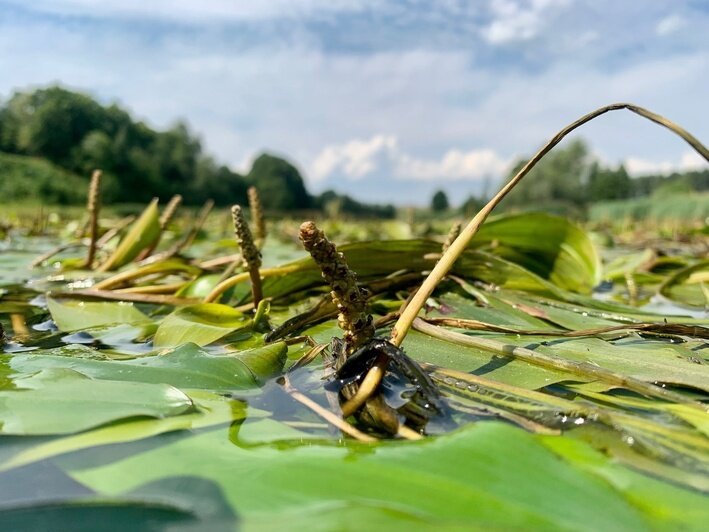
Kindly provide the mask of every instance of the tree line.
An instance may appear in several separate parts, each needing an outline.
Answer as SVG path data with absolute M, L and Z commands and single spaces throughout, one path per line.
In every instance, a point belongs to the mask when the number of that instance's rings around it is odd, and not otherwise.
M 279 211 L 315 209 L 323 209 L 334 202 L 341 213 L 390 217 L 395 214 L 394 207 L 366 205 L 329 191 L 317 197 L 309 193 L 297 168 L 284 159 L 264 153 L 255 160 L 249 173 L 242 176 L 204 152 L 200 141 L 182 121 L 163 131 L 157 131 L 141 121 L 136 120 L 117 104 L 103 105 L 87 95 L 55 86 L 27 92 L 16 92 L 0 108 L 0 198 L 4 201 L 28 198 L 54 203 L 79 203 L 84 200 L 87 178 L 96 167 L 103 170 L 103 197 L 106 202 L 145 202 L 156 196 L 164 200 L 177 193 L 182 194 L 186 204 L 200 204 L 210 197 L 220 204 L 245 203 L 248 186 L 255 185 L 259 190 L 265 208 Z
M 601 201 L 631 199 L 654 195 L 661 196 L 669 194 L 709 190 L 709 169 L 673 173 L 669 175 L 653 175 L 631 178 L 622 164 L 614 167 L 603 165 L 591 155 L 587 144 L 581 140 L 574 140 L 563 147 L 557 148 L 543 159 L 517 186 L 502 202 L 501 208 L 511 210 L 543 210 L 582 215 L 590 205 Z M 448 199 L 442 191 L 437 191 L 431 199 L 431 210 L 440 212 L 448 209 Z M 464 213 L 475 212 L 485 203 L 485 198 L 470 196 L 460 208 Z M 528 161 L 521 158 L 511 170 L 504 181 L 509 181 Z

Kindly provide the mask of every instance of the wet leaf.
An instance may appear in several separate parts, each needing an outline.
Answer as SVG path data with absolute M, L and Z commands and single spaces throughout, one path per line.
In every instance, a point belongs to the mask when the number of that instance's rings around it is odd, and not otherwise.
M 159 347 L 172 347 L 191 342 L 200 346 L 205 346 L 237 330 L 250 327 L 251 321 L 242 313 L 229 306 L 215 303 L 203 303 L 179 308 L 165 318 L 158 328 L 154 338 L 154 346 Z
M 244 520 L 244 525 L 307 510 L 313 523 L 323 516 L 329 528 L 349 527 L 351 514 L 330 511 L 334 507 L 375 503 L 380 507 L 396 508 L 402 525 L 411 522 L 411 514 L 441 527 L 570 529 L 577 530 L 615 530 L 699 526 L 709 518 L 709 512 L 699 494 L 653 481 L 641 486 L 638 475 L 613 464 L 583 443 L 563 444 L 557 455 L 555 444 L 560 438 L 539 439 L 516 429 L 493 422 L 469 427 L 435 439 L 405 445 L 351 446 L 345 449 L 320 444 L 275 450 L 265 447 L 241 449 L 226 441 L 219 432 L 209 432 L 102 466 L 87 468 L 75 463 L 69 465 L 72 477 L 106 496 L 116 496 L 162 478 L 193 474 L 214 481 L 221 487 L 229 503 Z M 665 510 L 660 512 L 646 501 L 656 501 Z M 258 478 L 258 482 L 242 482 L 250 478 Z
M 152 323 L 150 319 L 136 308 L 133 303 L 123 302 L 90 302 L 69 300 L 59 301 L 49 297 L 47 301 L 47 305 L 54 321 L 59 329 L 66 332 L 76 331 L 90 328 L 118 324 L 126 324 L 139 325 Z
M 11 391 L 0 391 L 0 433 L 16 435 L 69 434 L 107 423 L 115 420 L 142 416 L 157 417 L 173 416 L 193 410 L 192 401 L 182 392 L 168 385 L 100 380 L 93 380 L 75 371 L 67 369 L 46 369 L 36 374 L 15 380 L 16 389 Z
M 281 370 L 286 358 L 287 346 L 281 341 L 263 347 L 217 356 L 209 354 L 194 344 L 187 344 L 158 355 L 123 361 L 99 360 L 69 356 L 48 355 L 29 353 L 18 353 L 11 357 L 9 363 L 12 369 L 18 372 L 28 373 L 46 368 L 69 368 L 80 372 L 93 378 L 148 383 L 163 383 L 186 389 L 230 390 L 252 388 L 260 385 L 266 379 Z M 90 354 L 94 351 L 84 347 Z

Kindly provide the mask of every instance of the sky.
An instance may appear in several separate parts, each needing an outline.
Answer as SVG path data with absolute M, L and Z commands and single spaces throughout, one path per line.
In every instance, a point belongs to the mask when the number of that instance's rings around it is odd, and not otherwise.
M 364 201 L 426 205 L 435 190 L 444 189 L 455 205 L 471 194 L 493 193 L 518 157 L 529 156 L 561 127 L 601 105 L 625 100 L 651 109 L 684 126 L 706 144 L 709 140 L 709 3 L 704 0 L 481 0 L 477 1 L 267 0 L 31 0 L 0 0 L 0 98 L 7 99 L 13 92 L 56 83 L 88 93 L 105 103 L 117 102 L 154 127 L 166 128 L 178 120 L 186 120 L 209 154 L 239 171 L 247 171 L 253 158 L 264 151 L 285 156 L 299 168 L 312 192 L 334 189 Z M 573 135 L 588 140 L 594 155 L 607 164 L 625 164 L 632 175 L 707 167 L 689 146 L 669 132 L 624 110 L 602 117 Z

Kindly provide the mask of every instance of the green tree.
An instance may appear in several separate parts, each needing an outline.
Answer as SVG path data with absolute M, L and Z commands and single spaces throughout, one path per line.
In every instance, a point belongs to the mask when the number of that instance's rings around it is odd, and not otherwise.
M 631 179 L 622 164 L 617 169 L 603 168 L 595 161 L 591 166 L 588 185 L 588 200 L 592 202 L 606 200 L 625 199 L 631 197 L 632 193 L 632 184 Z
M 565 148 L 558 148 L 550 153 L 536 166 L 529 173 L 504 200 L 504 205 L 526 208 L 533 207 L 542 207 L 546 204 L 559 203 L 574 206 L 583 206 L 586 202 L 585 182 L 589 173 L 591 162 L 586 144 L 582 141 L 577 140 L 570 143 Z M 527 161 L 523 160 L 518 163 L 509 175 L 508 180 L 512 178 Z
M 436 212 L 440 212 L 448 210 L 449 206 L 449 202 L 447 196 L 443 190 L 439 190 L 434 193 L 431 202 L 431 207 L 432 211 Z
M 246 177 L 247 181 L 259 190 L 263 206 L 268 209 L 281 210 L 306 209 L 312 206 L 313 202 L 305 187 L 302 177 L 296 168 L 286 160 L 269 154 L 262 154 L 254 162 L 250 172 Z

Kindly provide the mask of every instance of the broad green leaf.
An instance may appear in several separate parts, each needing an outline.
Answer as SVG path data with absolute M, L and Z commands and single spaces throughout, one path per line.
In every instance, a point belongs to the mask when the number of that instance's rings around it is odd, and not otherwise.
M 154 417 L 176 416 L 194 409 L 192 401 L 182 392 L 168 385 L 100 380 L 93 380 L 78 372 L 67 369 L 46 369 L 34 375 L 15 380 L 16 390 L 0 392 L 0 433 L 15 435 L 67 434 L 81 431 L 119 419 L 145 416 Z
M 62 331 L 68 332 L 116 324 L 132 324 L 137 325 L 150 324 L 151 320 L 131 303 L 127 302 L 89 302 L 73 300 L 58 301 L 48 296 L 47 306 L 57 327 Z
M 111 256 L 99 267 L 99 271 L 109 271 L 117 269 L 133 260 L 141 251 L 154 243 L 159 237 L 161 232 L 159 218 L 158 201 L 156 197 L 148 206 L 141 215 L 131 226 L 127 233 Z
M 205 346 L 237 330 L 249 327 L 251 322 L 243 313 L 225 305 L 213 303 L 205 303 L 180 307 L 164 319 L 158 328 L 154 338 L 154 346 L 159 347 L 172 347 L 191 342 L 200 346 Z
M 63 454 L 105 445 L 131 442 L 174 431 L 199 429 L 242 419 L 246 416 L 247 409 L 245 403 L 209 392 L 194 390 L 188 394 L 196 407 L 195 411 L 176 416 L 150 419 L 130 419 L 77 434 L 37 444 L 4 459 L 0 467 L 0 472 Z M 250 418 L 258 417 L 267 413 L 250 408 L 248 414 Z
M 677 272 L 665 281 L 660 288 L 660 293 L 671 300 L 682 305 L 693 307 L 705 308 L 709 308 L 709 260 L 705 260 L 683 269 Z
M 321 515 L 328 520 L 326 528 L 336 529 L 350 526 L 351 512 L 340 515 L 331 508 L 350 504 L 366 505 L 375 500 L 378 507 L 396 508 L 401 514 L 401 526 L 411 525 L 411 515 L 442 527 L 566 530 L 641 530 L 651 528 L 701 527 L 709 517 L 709 512 L 701 495 L 655 481 L 643 487 L 637 482 L 641 477 L 611 464 L 604 456 L 577 442 L 575 451 L 556 454 L 553 439 L 542 440 L 514 428 L 496 423 L 484 423 L 464 428 L 452 434 L 406 445 L 350 446 L 345 449 L 321 444 L 275 450 L 264 446 L 244 449 L 234 446 L 217 430 L 96 467 L 84 467 L 79 463 L 68 463 L 70 474 L 80 482 L 106 496 L 118 497 L 148 483 L 177 476 L 198 475 L 217 483 L 246 526 L 277 516 L 307 510 L 316 524 Z M 641 494 L 663 502 L 663 513 L 648 507 Z M 623 477 L 634 480 L 629 485 L 619 481 Z
M 592 289 L 600 280 L 600 258 L 588 233 L 567 219 L 543 213 L 524 213 L 497 217 L 485 223 L 472 241 L 471 246 L 476 247 L 482 246 L 488 251 L 498 256 L 519 264 L 564 289 L 584 293 L 590 293 Z
M 276 342 L 259 348 L 222 355 L 210 355 L 194 344 L 187 344 L 158 355 L 123 361 L 101 360 L 71 356 L 48 355 L 29 353 L 18 353 L 10 358 L 9 363 L 12 369 L 18 372 L 27 373 L 47 368 L 67 368 L 75 370 L 96 379 L 102 379 L 151 383 L 162 383 L 186 389 L 230 390 L 256 387 L 260 385 L 268 378 L 282 370 L 286 358 L 287 346 L 282 342 Z M 91 354 L 94 350 L 83 348 Z

